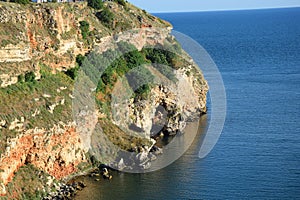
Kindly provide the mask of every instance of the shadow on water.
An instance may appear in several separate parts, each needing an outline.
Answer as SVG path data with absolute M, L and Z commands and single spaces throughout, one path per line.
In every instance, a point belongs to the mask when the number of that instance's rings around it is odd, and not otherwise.
M 106 199 L 143 199 L 156 198 L 160 199 L 169 197 L 166 191 L 169 191 L 171 186 L 175 188 L 182 183 L 183 179 L 188 180 L 192 179 L 191 174 L 185 174 L 187 168 L 196 168 L 201 166 L 195 166 L 198 160 L 198 152 L 208 127 L 208 115 L 203 115 L 198 122 L 194 122 L 188 123 L 186 129 L 184 130 L 185 134 L 181 134 L 172 140 L 173 144 L 172 148 L 165 148 L 163 156 L 151 165 L 160 165 L 160 162 L 166 162 L 166 159 L 172 159 L 182 152 L 183 147 L 185 152 L 181 157 L 170 165 L 162 169 L 149 173 L 135 174 L 119 172 L 115 171 L 111 172 L 114 179 L 108 180 L 101 179 L 97 181 L 95 177 L 84 176 L 77 179 L 86 183 L 87 187 L 83 190 L 78 192 L 75 198 L 77 200 L 84 200 L 88 199 L 92 200 L 97 199 L 101 200 Z M 177 175 L 181 172 L 180 176 Z

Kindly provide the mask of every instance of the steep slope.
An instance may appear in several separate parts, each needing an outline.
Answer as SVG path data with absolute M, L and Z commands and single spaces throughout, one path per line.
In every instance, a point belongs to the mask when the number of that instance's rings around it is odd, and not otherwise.
M 54 3 L 22 5 L 0 2 L 0 155 L 0 194 L 12 199 L 31 198 L 35 195 L 42 196 L 50 191 L 56 180 L 61 180 L 75 173 L 85 170 L 91 166 L 91 155 L 98 155 L 98 160 L 105 162 L 111 161 L 97 151 L 111 151 L 108 142 L 118 146 L 123 149 L 133 151 L 144 145 L 150 145 L 156 135 L 152 133 L 153 126 L 159 122 L 157 109 L 160 105 L 167 113 L 166 121 L 161 128 L 163 133 L 172 135 L 183 129 L 188 119 L 206 112 L 206 93 L 208 89 L 206 81 L 193 62 L 182 50 L 170 34 L 171 25 L 127 3 L 125 7 L 114 2 L 106 2 L 103 10 L 95 10 L 89 7 L 85 2 L 65 4 L 58 4 Z M 95 86 L 97 91 L 91 93 L 96 99 L 97 105 L 93 110 L 87 109 L 81 109 L 74 113 L 74 98 L 82 98 L 75 95 L 80 77 L 76 79 L 77 72 L 79 66 L 85 73 L 88 68 L 87 62 L 93 62 L 93 55 L 101 55 L 115 50 L 122 42 L 126 42 L 126 48 L 131 48 L 131 52 L 118 59 L 117 65 L 111 64 L 104 72 L 105 76 L 97 76 L 97 81 L 84 91 L 92 91 Z M 147 85 L 148 89 L 132 96 L 128 96 L 129 101 L 114 102 L 118 109 L 111 108 L 107 110 L 107 105 L 112 105 L 113 100 L 119 100 L 116 92 L 120 91 L 124 98 L 124 86 L 131 87 L 130 82 L 118 78 L 130 74 L 129 66 L 142 58 L 141 64 L 146 65 L 152 62 L 157 62 L 158 57 L 164 61 L 160 64 L 171 64 L 173 82 L 164 77 L 166 69 L 147 66 L 141 70 L 146 69 L 159 78 L 158 85 Z M 103 131 L 108 137 L 108 141 L 93 143 L 98 136 L 94 134 L 86 135 L 87 130 L 93 129 L 98 122 L 102 125 Z M 132 131 L 129 125 L 141 130 L 146 137 L 140 138 L 126 135 L 126 131 Z M 32 177 L 31 182 L 40 186 L 36 188 L 26 184 L 29 180 L 20 180 L 19 169 Z M 101 14 L 107 8 L 112 15 L 111 19 L 105 21 Z M 155 52 L 148 49 L 155 46 L 166 50 Z M 169 49 L 176 49 L 175 53 L 170 56 Z M 84 118 L 83 122 L 77 120 L 77 116 Z M 98 68 L 94 65 L 89 73 Z M 107 83 L 108 78 L 113 81 Z M 190 90 L 181 90 L 186 87 Z

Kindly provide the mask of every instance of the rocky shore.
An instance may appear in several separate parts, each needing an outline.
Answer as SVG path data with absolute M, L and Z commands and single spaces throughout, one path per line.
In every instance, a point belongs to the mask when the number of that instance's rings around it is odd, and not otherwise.
M 138 148 L 137 152 L 134 152 L 130 153 L 130 156 L 128 156 L 128 152 L 123 154 L 121 151 L 116 162 L 109 164 L 110 167 L 117 170 L 122 171 L 141 171 L 149 169 L 151 166 L 151 162 L 157 159 L 157 156 L 161 155 L 163 152 L 162 148 L 155 146 L 154 146 L 150 148 L 146 146 Z
M 48 196 L 44 197 L 43 200 L 71 200 L 76 195 L 77 191 L 79 191 L 85 188 L 86 186 L 87 185 L 83 182 L 79 181 L 80 182 L 74 182 L 69 184 L 59 183 L 55 186 L 56 191 L 54 192 L 50 192 Z

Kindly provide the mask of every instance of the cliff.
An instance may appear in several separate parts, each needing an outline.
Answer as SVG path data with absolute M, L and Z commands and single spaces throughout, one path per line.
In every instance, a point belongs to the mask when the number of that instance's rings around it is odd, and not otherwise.
M 170 35 L 171 25 L 127 3 L 125 6 L 114 2 L 106 2 L 103 10 L 95 10 L 87 6 L 86 2 L 58 4 L 54 3 L 21 5 L 0 2 L 0 155 L 0 194 L 5 196 L 9 199 L 16 199 L 40 197 L 50 192 L 56 182 L 88 168 L 92 163 L 91 155 L 95 155 L 100 162 L 110 162 L 103 152 L 112 151 L 109 143 L 119 146 L 124 150 L 133 150 L 145 145 L 150 145 L 158 134 L 164 134 L 173 135 L 183 130 L 188 119 L 206 112 L 206 95 L 208 87 L 204 77 L 193 62 L 178 45 L 174 38 Z M 97 82 L 86 88 L 95 97 L 98 104 L 91 109 L 74 110 L 74 99 L 78 98 L 76 85 L 80 78 L 76 78 L 78 67 L 84 70 L 87 68 L 79 55 L 86 55 L 85 60 L 93 61 L 90 55 L 101 55 L 116 49 L 122 42 L 126 42 L 135 54 L 125 54 L 125 59 L 120 59 L 124 64 L 125 68 L 120 69 L 122 64 L 107 68 L 105 72 L 106 76 L 97 77 L 103 85 Z M 158 79 L 156 84 L 147 85 L 147 90 L 140 93 L 124 93 L 124 87 L 131 87 L 130 82 L 115 78 L 130 72 L 128 66 L 137 60 L 139 55 L 143 59 L 145 66 L 142 70 L 150 71 Z M 164 71 L 159 70 L 148 65 L 152 58 L 155 61 L 157 55 L 163 55 L 164 64 L 172 64 L 172 81 L 165 77 Z M 88 130 L 95 128 L 97 123 L 102 125 L 103 131 L 109 139 L 95 144 L 95 139 L 100 136 Z M 143 139 L 126 135 L 126 132 L 132 132 L 132 126 L 143 132 Z M 111 20 L 105 21 L 101 16 L 101 12 L 107 8 L 112 15 Z M 154 46 L 169 47 L 158 54 L 147 49 Z M 161 131 L 153 131 L 154 125 L 161 125 Z M 174 55 L 166 53 L 169 49 L 177 49 Z M 128 99 L 124 101 L 118 97 L 120 93 Z M 159 106 L 166 112 L 164 117 L 164 113 L 159 111 Z M 107 105 L 113 105 L 111 109 L 107 109 Z M 107 77 L 113 81 L 107 82 Z M 34 178 L 27 180 L 26 176 Z M 98 149 L 103 149 L 99 154 Z M 164 118 L 163 123 L 159 119 Z M 33 183 L 28 186 L 27 182 Z

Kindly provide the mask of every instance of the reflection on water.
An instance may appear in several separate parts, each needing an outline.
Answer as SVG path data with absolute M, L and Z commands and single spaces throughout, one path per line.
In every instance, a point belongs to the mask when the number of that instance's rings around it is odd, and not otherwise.
M 181 153 L 183 147 L 187 150 L 183 156 L 169 166 L 160 170 L 142 174 L 134 174 L 118 172 L 112 172 L 113 178 L 112 180 L 107 180 L 101 179 L 99 182 L 95 181 L 95 177 L 79 177 L 78 180 L 84 181 L 87 185 L 87 187 L 76 195 L 75 199 L 79 200 L 94 199 L 137 199 L 153 197 L 162 198 L 165 196 L 170 185 L 174 184 L 174 188 L 177 184 L 181 184 L 183 180 L 189 180 L 194 178 L 185 173 L 187 168 L 195 168 L 194 164 L 196 160 L 199 160 L 198 155 L 198 151 L 208 126 L 208 122 L 207 115 L 205 115 L 200 118 L 199 122 L 193 122 L 188 124 L 185 130 L 185 134 L 176 136 L 171 142 L 173 144 L 169 147 L 164 149 L 164 154 L 156 162 L 152 163 L 153 166 L 162 164 L 160 162 L 170 161 Z M 172 158 L 168 158 L 169 155 Z M 179 172 L 181 176 L 178 176 Z
M 152 161 L 151 167 L 148 171 L 154 171 L 161 168 L 163 166 L 168 166 L 184 154 L 189 148 L 192 144 L 196 136 L 200 137 L 200 135 L 203 135 L 206 130 L 207 120 L 207 116 L 205 115 L 198 121 L 188 123 L 184 131 L 185 134 L 177 134 L 168 144 L 168 145 L 163 148 L 163 155 L 158 157 L 158 159 L 153 162 Z

